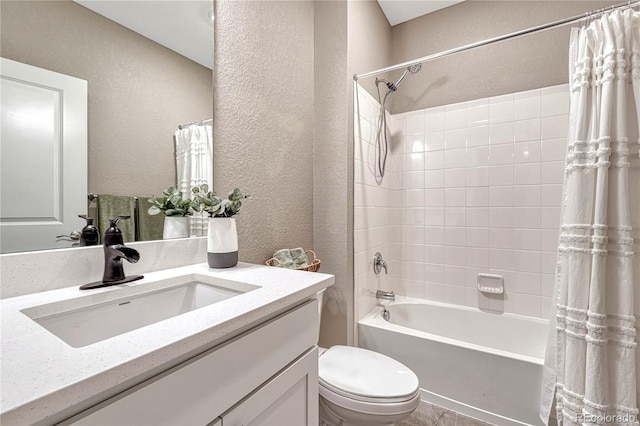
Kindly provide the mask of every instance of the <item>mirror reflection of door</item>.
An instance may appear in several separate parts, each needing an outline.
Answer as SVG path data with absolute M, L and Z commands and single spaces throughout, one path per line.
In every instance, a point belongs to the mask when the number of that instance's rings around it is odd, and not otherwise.
M 0 160 L 0 192 L 2 199 L 0 206 L 0 252 L 5 253 L 41 249 L 70 247 L 73 242 L 68 238 L 55 238 L 78 230 L 78 214 L 86 214 L 87 203 L 87 81 L 6 59 L 0 58 L 1 89 L 0 94 L 1 109 Z

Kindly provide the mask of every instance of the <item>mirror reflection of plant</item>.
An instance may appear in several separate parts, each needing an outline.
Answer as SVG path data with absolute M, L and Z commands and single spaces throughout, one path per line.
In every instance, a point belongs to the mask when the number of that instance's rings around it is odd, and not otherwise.
M 194 201 L 193 208 L 198 212 L 202 211 L 207 213 L 211 217 L 231 217 L 238 213 L 242 205 L 242 200 L 251 197 L 242 193 L 237 187 L 229 193 L 226 199 L 220 198 L 215 192 L 210 191 L 207 184 L 200 185 L 202 186 L 191 188 L 194 195 Z
M 183 199 L 183 194 L 174 187 L 170 187 L 163 191 L 163 197 L 159 200 L 154 195 L 147 201 L 152 204 L 147 211 L 151 215 L 156 215 L 162 213 L 166 216 L 181 216 L 181 217 L 193 215 L 194 211 L 193 204 L 193 200 L 189 199 Z

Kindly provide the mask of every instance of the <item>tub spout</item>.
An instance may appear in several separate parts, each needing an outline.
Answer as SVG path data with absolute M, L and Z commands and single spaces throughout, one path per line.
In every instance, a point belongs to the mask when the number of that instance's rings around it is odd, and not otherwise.
M 391 301 L 395 301 L 395 294 L 393 291 L 389 291 L 377 290 L 376 294 L 376 298 L 379 299 Z

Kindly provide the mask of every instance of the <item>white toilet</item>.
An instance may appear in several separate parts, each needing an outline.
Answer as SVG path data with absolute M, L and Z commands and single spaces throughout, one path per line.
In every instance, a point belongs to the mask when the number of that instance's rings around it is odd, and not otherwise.
M 325 350 L 321 350 L 319 360 L 320 426 L 358 426 L 391 425 L 409 416 L 418 407 L 420 400 L 420 392 L 418 378 L 411 370 L 399 362 L 389 357 L 366 349 L 344 346 L 335 346 Z M 323 294 L 319 292 L 318 297 L 320 313 Z

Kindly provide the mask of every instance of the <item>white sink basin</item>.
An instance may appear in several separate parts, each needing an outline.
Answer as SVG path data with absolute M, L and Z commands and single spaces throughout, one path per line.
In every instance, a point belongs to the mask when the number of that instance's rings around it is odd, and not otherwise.
M 46 329 L 73 347 L 82 347 L 146 326 L 228 299 L 258 288 L 258 286 L 214 278 L 196 274 L 192 274 L 161 281 L 139 284 L 135 286 L 115 289 L 102 293 L 25 309 L 21 311 Z

